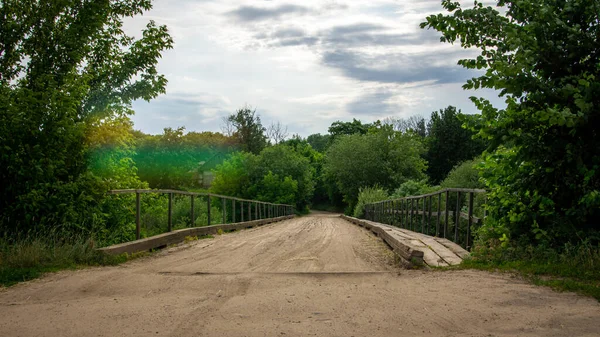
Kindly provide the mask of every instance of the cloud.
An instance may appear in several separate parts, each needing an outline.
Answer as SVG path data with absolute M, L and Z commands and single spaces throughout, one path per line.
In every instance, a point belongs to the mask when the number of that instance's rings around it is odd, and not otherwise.
M 311 12 L 311 9 L 302 6 L 287 4 L 288 5 L 283 5 L 273 8 L 263 8 L 251 6 L 242 6 L 235 10 L 228 12 L 229 15 L 234 17 L 238 20 L 244 22 L 260 21 L 279 18 L 287 14 L 298 14 L 303 15 Z
M 395 114 L 401 111 L 401 107 L 395 104 L 390 103 L 389 100 L 396 95 L 391 90 L 378 90 L 374 92 L 362 95 L 346 105 L 346 111 L 353 115 L 379 116 L 386 115 Z
M 144 111 L 144 118 L 140 118 L 134 114 L 133 118 L 136 128 L 155 134 L 160 133 L 164 127 L 174 127 L 185 126 L 190 130 L 196 129 L 203 130 L 218 131 L 221 123 L 221 117 L 230 114 L 228 101 L 224 98 L 214 95 L 205 93 L 187 94 L 180 93 L 167 96 L 161 96 L 149 103 L 144 101 L 138 101 L 134 102 L 134 110 Z
M 341 70 L 345 76 L 361 81 L 384 83 L 395 83 L 402 84 L 429 81 L 436 84 L 449 83 L 462 83 L 471 76 L 469 72 L 457 66 L 441 65 L 436 64 L 452 55 L 445 54 L 423 55 L 415 54 L 411 55 L 399 53 L 380 55 L 369 55 L 364 53 L 345 50 L 337 50 L 329 52 L 325 52 L 321 58 L 324 65 Z

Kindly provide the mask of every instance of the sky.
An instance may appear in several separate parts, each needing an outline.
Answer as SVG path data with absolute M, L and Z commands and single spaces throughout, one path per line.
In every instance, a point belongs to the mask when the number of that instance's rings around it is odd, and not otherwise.
M 134 101 L 134 128 L 153 134 L 162 133 L 163 128 L 184 126 L 188 131 L 221 131 L 222 119 L 245 105 L 255 108 L 265 126 L 278 122 L 286 125 L 290 134 L 298 134 L 304 137 L 314 133 L 325 133 L 334 121 L 350 121 L 354 118 L 369 122 L 388 117 L 405 118 L 415 115 L 427 117 L 434 111 L 452 104 L 466 113 L 478 113 L 469 96 L 485 97 L 497 104 L 503 103 L 496 93 L 488 90 L 464 91 L 462 85 L 477 73 L 457 66 L 458 59 L 473 57 L 477 52 L 439 41 L 440 32 L 418 28 L 427 16 L 442 12 L 441 0 L 351 0 L 347 1 L 319 0 L 288 1 L 172 0 L 155 0 L 151 11 L 125 22 L 126 31 L 138 37 L 149 19 L 166 25 L 175 42 L 174 48 L 163 53 L 158 69 L 168 80 L 167 93 L 149 102 Z

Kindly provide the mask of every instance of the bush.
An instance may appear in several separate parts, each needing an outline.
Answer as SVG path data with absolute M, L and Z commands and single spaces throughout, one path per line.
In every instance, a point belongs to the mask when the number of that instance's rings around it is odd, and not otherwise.
M 393 199 L 419 195 L 426 194 L 438 190 L 440 186 L 429 186 L 426 180 L 409 180 L 398 187 L 394 192 L 391 197 Z
M 367 204 L 385 200 L 389 198 L 387 192 L 377 185 L 373 187 L 360 188 L 357 202 L 353 212 L 353 217 L 360 218 L 364 216 L 364 206 Z
M 480 180 L 479 172 L 476 166 L 480 161 L 478 160 L 473 160 L 469 161 L 466 161 L 456 166 L 452 169 L 448 175 L 439 185 L 443 188 L 461 188 L 482 189 L 485 187 L 484 183 Z

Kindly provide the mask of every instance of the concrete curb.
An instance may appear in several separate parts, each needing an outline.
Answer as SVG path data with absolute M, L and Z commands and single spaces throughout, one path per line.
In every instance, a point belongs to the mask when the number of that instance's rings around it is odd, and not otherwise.
M 280 217 L 228 224 L 223 224 L 208 226 L 182 229 L 154 236 L 125 243 L 110 246 L 97 249 L 109 255 L 116 255 L 124 253 L 134 253 L 168 246 L 169 245 L 183 242 L 187 236 L 198 236 L 216 234 L 218 230 L 227 231 L 245 229 L 277 222 L 286 220 L 296 217 L 294 215 Z
M 351 217 L 345 215 L 341 215 L 341 218 L 352 223 L 365 228 L 369 230 L 381 238 L 391 247 L 395 254 L 401 258 L 403 263 L 408 267 L 412 267 L 413 265 L 424 266 L 424 252 L 408 244 L 397 239 L 390 234 L 388 226 L 383 224 Z

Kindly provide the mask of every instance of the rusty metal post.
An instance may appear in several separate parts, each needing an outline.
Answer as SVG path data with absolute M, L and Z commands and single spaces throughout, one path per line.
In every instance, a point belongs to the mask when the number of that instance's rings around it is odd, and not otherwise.
M 141 197 L 139 192 L 136 192 L 136 239 L 138 239 L 138 241 L 141 237 L 141 226 L 140 222 L 141 206 L 141 201 L 140 199 Z

